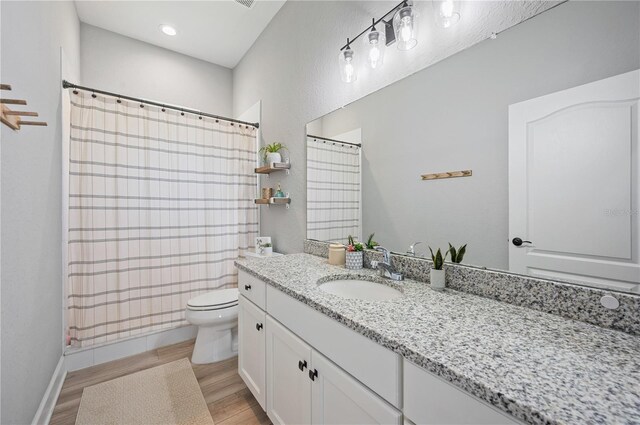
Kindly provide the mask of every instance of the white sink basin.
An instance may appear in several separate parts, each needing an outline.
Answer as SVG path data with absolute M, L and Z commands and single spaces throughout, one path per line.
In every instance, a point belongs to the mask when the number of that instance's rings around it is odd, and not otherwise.
M 328 293 L 347 299 L 356 299 L 368 301 L 384 301 L 396 299 L 402 296 L 402 292 L 387 285 L 370 281 L 345 279 L 343 280 L 333 280 L 319 284 L 319 289 Z

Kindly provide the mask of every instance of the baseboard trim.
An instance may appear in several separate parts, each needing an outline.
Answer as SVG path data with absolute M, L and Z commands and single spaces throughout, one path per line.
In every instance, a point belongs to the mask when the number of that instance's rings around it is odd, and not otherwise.
M 65 357 L 61 356 L 42 399 L 37 411 L 32 421 L 32 425 L 48 425 L 51 418 L 58 398 L 67 374 L 67 371 L 65 363 Z
M 197 333 L 197 327 L 190 325 L 131 337 L 124 339 L 96 346 L 92 346 L 79 349 L 68 349 L 64 354 L 66 361 L 66 369 L 70 372 L 116 360 L 169 345 L 189 340 L 195 338 Z

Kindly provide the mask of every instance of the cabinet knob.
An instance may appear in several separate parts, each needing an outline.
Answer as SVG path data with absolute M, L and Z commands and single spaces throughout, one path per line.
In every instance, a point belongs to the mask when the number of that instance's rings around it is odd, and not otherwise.
M 317 369 L 312 370 L 314 371 L 310 370 L 309 369 L 308 375 L 309 373 L 309 378 L 313 381 L 315 381 L 315 379 L 318 375 L 318 373 Z
M 252 290 L 251 289 L 251 285 L 245 285 L 244 287 L 246 291 Z
M 300 360 L 298 364 L 298 369 L 299 367 L 300 371 L 304 371 L 304 370 L 307 366 L 307 361 L 305 360 Z
M 263 324 L 261 323 L 257 323 L 256 326 L 256 330 L 259 331 L 263 328 Z

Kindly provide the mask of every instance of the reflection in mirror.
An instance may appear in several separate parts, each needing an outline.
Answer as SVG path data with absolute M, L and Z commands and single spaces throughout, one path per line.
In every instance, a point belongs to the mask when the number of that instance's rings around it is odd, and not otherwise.
M 471 47 L 308 124 L 308 239 L 343 242 L 349 233 L 360 237 L 375 232 L 378 243 L 401 254 L 412 250 L 418 256 L 428 256 L 428 246 L 447 250 L 450 243 L 457 248 L 467 244 L 463 264 L 478 266 L 621 291 L 640 293 L 640 272 L 638 118 L 640 91 L 640 4 L 636 2 L 567 2 Z M 355 143 L 366 142 L 362 151 L 323 139 L 334 139 Z M 466 18 L 455 27 L 474 24 Z
M 307 238 L 326 242 L 335 241 L 345 243 L 349 235 L 361 241 L 362 237 L 361 202 L 361 138 L 360 129 L 354 129 L 331 138 L 322 136 L 322 120 L 308 124 L 307 147 Z

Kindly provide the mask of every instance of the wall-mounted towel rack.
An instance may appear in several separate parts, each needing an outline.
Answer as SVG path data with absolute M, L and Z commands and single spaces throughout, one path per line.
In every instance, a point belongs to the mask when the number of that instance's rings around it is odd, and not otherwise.
M 15 131 L 20 130 L 21 126 L 27 125 L 36 126 L 47 126 L 47 122 L 23 120 L 21 117 L 25 116 L 30 117 L 37 117 L 38 113 L 36 112 L 11 110 L 10 108 L 4 105 L 27 105 L 26 100 L 16 99 L 0 98 L 0 121 Z M 0 84 L 0 90 L 11 91 L 12 89 L 11 85 L 7 84 Z
M 426 174 L 422 174 L 422 180 L 431 180 L 451 178 L 464 177 L 468 177 L 472 176 L 472 170 L 463 170 L 459 171 L 455 171 L 438 173 Z

